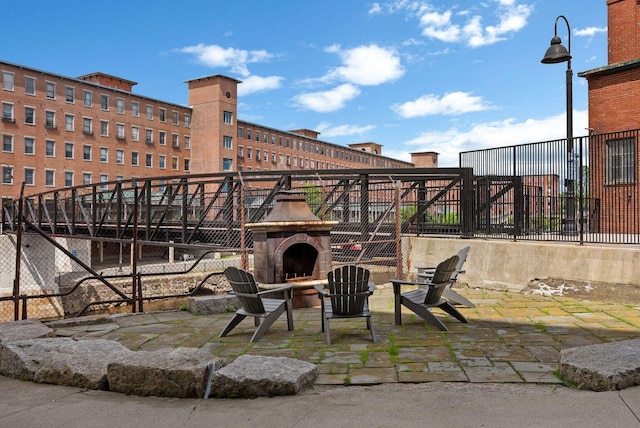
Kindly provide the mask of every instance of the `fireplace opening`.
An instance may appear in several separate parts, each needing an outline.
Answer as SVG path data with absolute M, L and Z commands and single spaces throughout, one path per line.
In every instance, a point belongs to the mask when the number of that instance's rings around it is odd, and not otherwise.
M 285 250 L 282 256 L 282 261 L 283 273 L 285 281 L 302 281 L 310 279 L 316 279 L 317 273 L 317 269 L 318 251 L 311 245 L 304 243 L 299 243 L 291 246 Z

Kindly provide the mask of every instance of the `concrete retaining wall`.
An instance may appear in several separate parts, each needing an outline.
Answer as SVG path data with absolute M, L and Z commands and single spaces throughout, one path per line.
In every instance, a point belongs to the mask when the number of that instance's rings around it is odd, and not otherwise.
M 434 266 L 448 256 L 454 254 L 462 247 L 469 245 L 471 250 L 465 266 L 466 274 L 459 276 L 459 281 L 474 287 L 514 291 L 524 290 L 534 279 L 555 278 L 580 281 L 640 285 L 640 246 L 605 246 L 568 244 L 555 242 L 549 243 L 518 241 L 519 242 L 472 239 L 448 239 L 421 237 L 404 238 L 403 246 L 408 249 L 409 256 L 405 263 L 405 267 L 408 272 L 416 272 L 417 266 Z

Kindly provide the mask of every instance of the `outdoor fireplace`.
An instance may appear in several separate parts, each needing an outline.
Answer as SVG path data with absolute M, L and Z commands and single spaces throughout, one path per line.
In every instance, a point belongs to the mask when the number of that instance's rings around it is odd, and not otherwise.
M 254 259 L 254 276 L 260 284 L 280 284 L 288 282 L 296 282 L 294 289 L 294 307 L 309 306 L 308 299 L 297 297 L 305 294 L 314 295 L 313 285 L 324 281 L 332 267 L 332 258 L 330 232 L 338 221 L 323 221 L 313 214 L 309 208 L 304 194 L 292 191 L 282 191 L 276 197 L 273 209 L 263 222 L 247 224 L 253 235 Z

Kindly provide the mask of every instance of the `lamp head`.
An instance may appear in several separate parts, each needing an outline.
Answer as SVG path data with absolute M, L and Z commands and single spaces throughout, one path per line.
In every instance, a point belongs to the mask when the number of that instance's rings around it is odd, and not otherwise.
M 541 62 L 545 64 L 554 64 L 569 61 L 571 58 L 570 52 L 563 46 L 560 38 L 556 34 L 551 40 L 551 45 L 547 50 Z

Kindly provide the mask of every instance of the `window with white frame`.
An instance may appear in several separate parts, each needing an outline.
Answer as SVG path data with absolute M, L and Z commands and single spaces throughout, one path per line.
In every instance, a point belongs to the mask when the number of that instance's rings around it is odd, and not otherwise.
M 228 111 L 223 111 L 223 120 L 225 124 L 233 124 L 233 113 Z
M 244 147 L 242 146 L 238 146 L 238 156 L 239 158 L 243 158 L 244 156 Z
M 247 159 L 252 159 L 252 149 L 253 148 L 249 147 L 247 149 Z
M 223 148 L 227 149 L 231 149 L 233 148 L 232 137 L 228 136 L 223 136 Z
M 116 101 L 116 106 L 117 110 L 116 110 L 118 114 L 124 114 L 125 112 L 125 100 L 120 98 L 117 98 Z
M 14 73 L 12 72 L 7 71 L 3 71 L 3 79 L 2 86 L 3 90 L 12 91 L 14 91 Z
M 106 137 L 108 137 L 109 133 L 109 122 L 107 121 L 101 121 L 101 127 L 100 125 L 101 130 L 100 135 Z
M 190 128 L 191 120 L 191 116 L 189 114 L 185 114 L 184 117 L 184 124 L 186 128 Z
M 93 96 L 92 92 L 87 90 L 84 90 L 83 93 L 83 102 L 85 107 L 92 107 L 92 104 Z
M 123 165 L 124 163 L 124 150 L 120 149 L 117 149 L 116 152 L 116 164 Z
M 269 156 L 268 151 L 265 150 L 264 153 L 264 158 L 263 158 L 265 162 L 268 162 Z
M 13 144 L 14 139 L 13 135 L 5 134 L 3 134 L 2 147 L 2 151 L 6 153 L 12 153 L 13 149 L 14 143 Z
M 92 126 L 92 119 L 90 118 L 85 117 L 84 119 L 83 117 L 83 134 L 90 135 L 94 134 L 93 133 Z
M 55 170 L 54 170 L 49 169 L 45 170 L 45 186 L 50 187 L 55 187 Z
M 56 85 L 54 82 L 48 81 L 46 83 L 45 94 L 47 99 L 55 99 L 56 95 Z
M 14 105 L 10 103 L 3 102 L 2 105 L 2 118 L 3 120 L 14 121 Z
M 263 137 L 263 142 L 266 144 L 268 144 L 268 137 L 269 139 L 267 132 L 264 132 Z
M 32 77 L 26 76 L 25 77 L 25 94 L 30 95 L 35 95 L 36 93 L 36 79 Z
M 146 129 L 146 138 L 145 140 L 146 144 L 153 144 L 153 130 L 149 129 Z
M 190 159 L 186 158 L 184 160 L 184 171 L 190 171 Z
M 13 184 L 13 166 L 7 165 L 3 165 L 2 168 L 2 184 L 10 185 Z
M 91 161 L 92 157 L 92 146 L 88 145 L 83 145 L 83 160 L 87 161 Z
M 139 117 L 140 111 L 140 107 L 139 102 L 134 101 L 131 103 L 132 111 L 132 116 L 135 117 Z
M 172 121 L 173 125 L 179 125 L 179 112 L 175 111 L 172 111 Z
M 258 162 L 261 161 L 261 151 L 260 149 L 256 149 L 256 159 Z
M 89 172 L 84 172 L 82 176 L 82 180 L 84 185 L 86 185 L 91 184 L 92 178 L 92 174 Z
M 145 157 L 145 163 L 146 167 L 153 167 L 153 155 L 149 153 L 147 153 Z
M 74 131 L 74 116 L 70 114 L 65 114 L 65 130 L 70 131 Z
M 248 128 L 247 129 L 247 139 L 250 140 L 252 139 L 252 129 Z
M 160 108 L 159 111 L 159 120 L 162 122 L 166 122 L 166 114 L 167 112 L 165 108 Z
M 190 149 L 190 136 L 184 136 L 184 148 L 186 149 Z
M 26 106 L 25 109 L 25 124 L 34 125 L 35 125 L 35 108 Z
M 65 171 L 64 176 L 64 186 L 67 187 L 72 187 L 74 184 L 74 175 L 73 171 Z
M 159 168 L 162 169 L 166 169 L 166 155 L 159 155 Z
M 171 160 L 172 163 L 171 168 L 172 166 L 172 170 L 178 170 L 179 168 L 179 159 L 177 156 L 173 156 Z
M 132 126 L 132 141 L 139 141 L 139 128 L 136 126 Z
M 172 134 L 172 147 L 174 148 L 178 148 L 179 146 L 179 135 L 177 134 Z
M 238 137 L 239 139 L 243 139 L 244 137 L 244 128 L 242 127 L 238 127 Z
M 164 131 L 159 131 L 159 144 L 163 146 L 166 145 L 166 132 Z
M 32 137 L 24 137 L 24 154 L 27 155 L 34 155 L 35 153 L 35 139 Z
M 101 110 L 109 111 L 109 95 L 103 94 L 101 94 Z
M 55 141 L 53 140 L 46 140 L 45 143 L 45 156 L 48 157 L 55 157 Z
M 100 162 L 104 163 L 108 162 L 108 148 L 105 147 L 101 147 L 100 150 Z
M 116 138 L 120 140 L 124 140 L 124 123 L 116 123 Z
M 223 171 L 231 171 L 232 169 L 232 159 L 227 158 L 223 158 Z
M 65 159 L 73 159 L 74 157 L 74 143 L 70 142 L 65 142 Z
M 256 130 L 255 133 L 255 141 L 259 142 L 260 140 L 260 131 Z
M 35 184 L 35 169 L 31 167 L 24 167 L 24 181 L 25 185 L 30 186 L 34 186 Z
M 146 108 L 146 118 L 149 120 L 153 120 L 153 106 L 151 105 L 147 105 Z
M 636 182 L 636 141 L 635 137 L 629 137 L 606 141 L 606 184 L 628 184 Z
M 106 183 L 109 181 L 108 174 L 100 174 L 100 182 L 102 183 Z M 103 184 L 100 186 L 101 190 L 105 190 L 109 187 L 108 186 L 107 184 Z
M 45 127 L 50 129 L 54 129 L 56 128 L 56 124 L 55 120 L 56 114 L 54 111 L 50 111 L 48 110 L 46 111 L 45 112 Z
M 65 101 L 68 103 L 75 103 L 75 88 L 71 86 L 66 86 L 65 89 Z
M 131 165 L 134 166 L 138 166 L 139 164 L 139 153 L 134 151 L 131 154 Z

